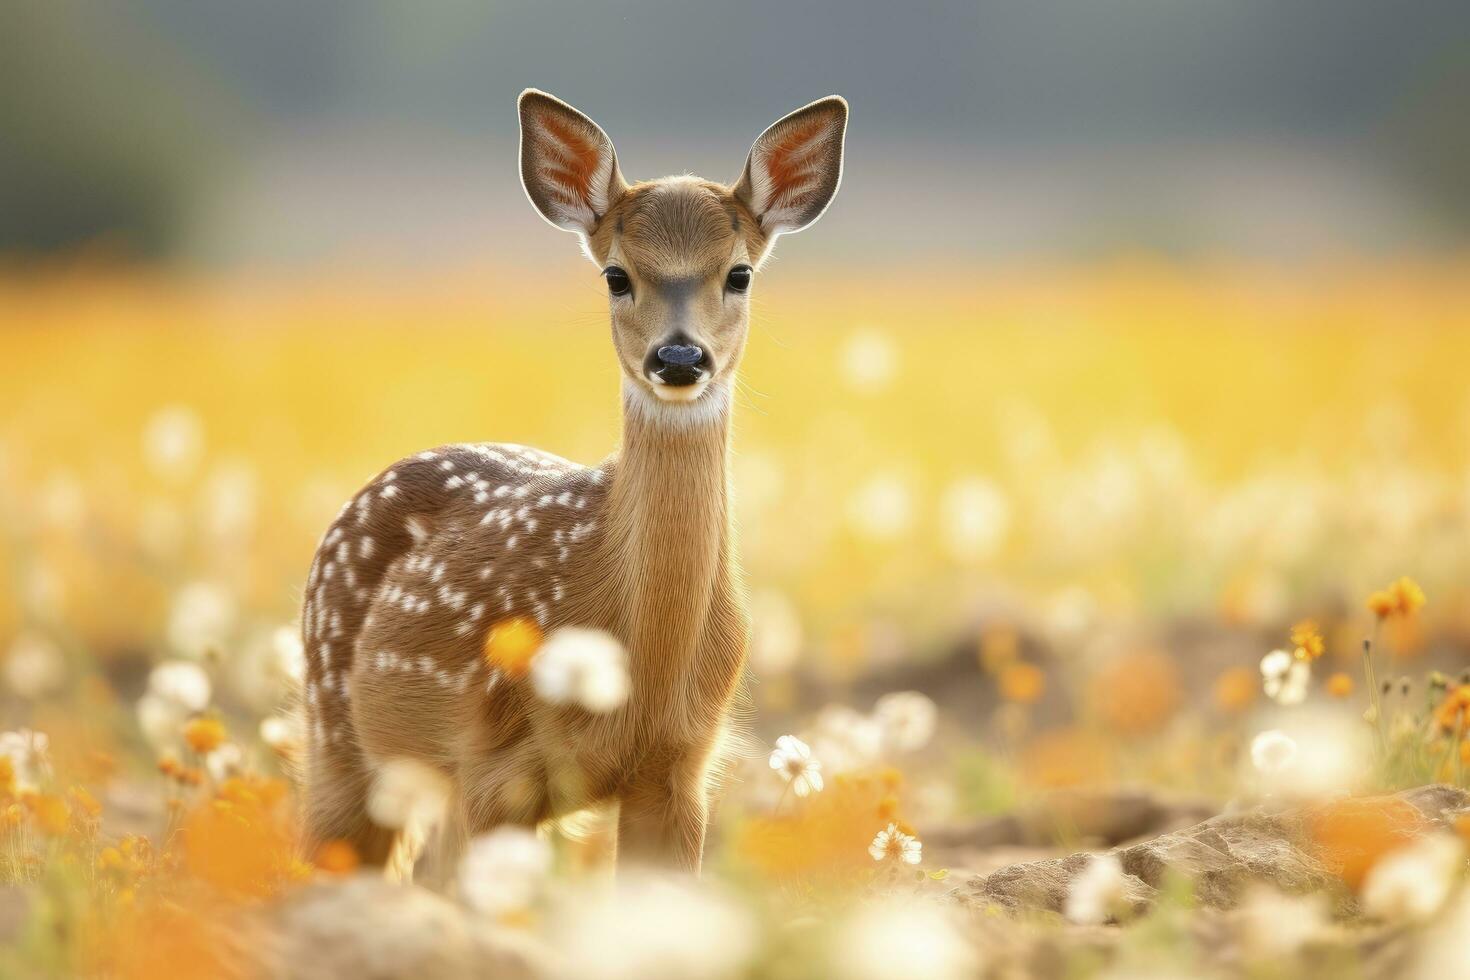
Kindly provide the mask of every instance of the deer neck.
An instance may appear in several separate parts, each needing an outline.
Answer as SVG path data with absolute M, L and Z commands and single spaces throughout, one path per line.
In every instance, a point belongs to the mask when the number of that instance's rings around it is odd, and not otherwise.
M 621 604 L 617 615 L 630 646 L 635 675 L 643 675 L 643 683 L 658 683 L 654 674 L 672 673 L 693 656 L 706 625 L 715 590 L 728 581 L 724 567 L 729 552 L 728 463 L 730 394 L 727 384 L 715 384 L 693 405 L 662 403 L 644 389 L 624 381 L 622 445 L 607 498 L 604 541 L 611 550 L 608 566 L 616 570 L 615 600 Z

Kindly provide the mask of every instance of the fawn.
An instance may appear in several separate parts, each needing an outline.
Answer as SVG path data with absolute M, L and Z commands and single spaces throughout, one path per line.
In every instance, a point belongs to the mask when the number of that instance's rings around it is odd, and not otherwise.
M 532 204 L 549 223 L 576 233 L 607 284 L 615 352 L 622 372 L 623 429 L 620 451 L 593 469 L 515 444 L 447 445 L 394 462 L 346 504 L 317 549 L 304 594 L 307 736 L 305 820 L 308 843 L 346 839 L 367 863 L 386 863 L 396 833 L 371 821 L 366 804 L 379 766 L 408 756 L 442 774 L 453 788 L 442 834 L 451 849 L 499 824 L 533 825 L 597 803 L 617 802 L 620 857 L 698 872 L 704 841 L 713 757 L 742 673 L 748 624 L 732 538 L 727 475 L 732 387 L 747 335 L 751 281 L 778 235 L 807 227 L 822 215 L 840 183 L 848 105 L 832 95 L 776 121 L 757 139 L 733 187 L 683 175 L 628 185 L 609 139 L 593 120 L 547 93 L 528 89 L 519 97 L 521 182 Z M 534 620 L 543 632 L 574 625 L 611 633 L 628 652 L 629 694 L 622 706 L 605 714 L 539 700 L 527 682 L 486 661 L 486 634 L 513 617 Z

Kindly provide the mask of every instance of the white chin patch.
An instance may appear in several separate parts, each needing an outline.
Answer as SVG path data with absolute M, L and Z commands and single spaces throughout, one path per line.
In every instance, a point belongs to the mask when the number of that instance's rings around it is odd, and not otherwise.
M 655 381 L 652 385 L 652 390 L 659 399 L 666 402 L 692 402 L 700 396 L 708 385 L 708 378 L 691 385 L 677 386 L 666 385 Z

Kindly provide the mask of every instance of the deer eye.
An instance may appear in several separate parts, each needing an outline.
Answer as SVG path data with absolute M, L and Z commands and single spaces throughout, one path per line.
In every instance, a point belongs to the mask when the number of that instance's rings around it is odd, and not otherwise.
M 631 282 L 626 270 L 616 266 L 609 266 L 603 273 L 610 293 L 615 296 L 627 295 L 631 289 Z
M 751 284 L 752 272 L 751 267 L 747 265 L 738 265 L 729 271 L 726 281 L 726 287 L 735 292 L 746 292 Z

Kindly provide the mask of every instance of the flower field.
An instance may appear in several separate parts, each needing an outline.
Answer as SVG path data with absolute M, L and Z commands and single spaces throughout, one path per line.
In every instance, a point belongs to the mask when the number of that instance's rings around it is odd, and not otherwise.
M 382 881 L 341 841 L 308 852 L 297 824 L 303 588 L 317 542 L 344 502 L 385 463 L 427 447 L 466 440 L 523 443 L 591 464 L 616 447 L 619 391 L 602 289 L 590 267 L 537 272 L 506 268 L 390 278 L 332 272 L 317 280 L 189 277 L 78 266 L 0 272 L 0 977 L 509 976 L 561 977 L 1454 976 L 1469 974 L 1470 880 L 1470 267 L 1453 260 L 1278 269 L 1133 259 L 1086 266 L 807 270 L 779 263 L 761 275 L 736 413 L 733 486 L 753 623 L 747 683 L 699 882 L 610 871 L 612 821 L 593 811 L 534 834 L 506 829 L 477 839 L 440 888 Z M 529 678 L 538 697 L 612 711 L 628 694 L 624 652 L 604 635 L 495 623 L 485 656 Z M 388 765 L 373 790 L 374 818 L 432 835 L 444 796 L 432 773 Z

